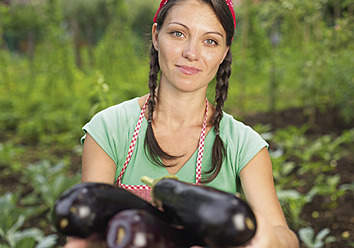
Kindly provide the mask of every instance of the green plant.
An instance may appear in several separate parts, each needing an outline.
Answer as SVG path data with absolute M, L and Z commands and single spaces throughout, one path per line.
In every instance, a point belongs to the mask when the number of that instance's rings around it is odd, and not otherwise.
M 306 222 L 302 219 L 300 215 L 301 215 L 303 208 L 307 203 L 311 202 L 316 193 L 317 192 L 310 191 L 306 194 L 302 194 L 295 190 L 282 190 L 277 187 L 277 194 L 285 215 L 288 220 L 289 224 L 293 229 L 297 229 Z
M 325 246 L 327 244 L 332 243 L 336 241 L 336 238 L 333 236 L 327 236 L 330 232 L 330 228 L 325 228 L 318 232 L 316 236 L 314 231 L 312 227 L 303 227 L 305 228 L 300 228 L 299 233 L 299 237 L 301 241 L 305 244 L 307 248 L 321 248 Z
M 299 168 L 297 172 L 300 175 L 310 174 L 311 175 L 317 175 L 324 172 L 333 171 L 337 161 L 349 154 L 347 150 L 343 149 L 343 145 L 347 145 L 352 143 L 351 138 L 353 137 L 350 131 L 346 132 L 336 138 L 334 135 L 325 135 L 315 138 L 308 138 L 304 135 L 308 127 L 309 126 L 305 125 L 300 128 L 294 127 L 295 126 L 284 129 L 277 130 L 274 134 L 271 140 L 277 144 L 278 148 L 277 152 L 281 151 L 281 155 L 286 157 L 282 159 L 283 163 L 288 162 L 286 158 L 290 158 L 298 164 Z
M 56 241 L 58 237 L 54 234 L 46 236 L 44 235 L 43 231 L 38 228 L 24 228 L 25 221 L 29 216 L 33 214 L 33 209 L 22 209 L 17 206 L 19 200 L 18 195 L 11 193 L 7 193 L 0 197 L 0 208 L 2 212 L 0 216 L 0 246 L 5 248 L 6 247 L 26 248 L 31 247 L 39 248 L 52 247 L 56 244 Z
M 17 145 L 13 144 L 14 143 L 10 141 L 5 143 L 0 143 L 0 167 L 4 167 L 2 173 L 4 176 L 7 175 L 20 172 L 23 169 L 20 157 L 25 153 L 25 148 L 22 146 Z
M 32 187 L 33 191 L 27 196 L 22 199 L 21 203 L 25 205 L 37 205 L 37 214 L 40 214 L 41 211 L 45 212 L 52 208 L 55 201 L 63 191 L 64 191 L 75 184 L 80 182 L 80 175 L 76 174 L 69 177 L 67 175 L 67 167 L 64 162 L 60 162 L 53 166 L 48 160 L 44 160 L 37 163 L 28 165 L 21 178 L 21 182 Z
M 278 157 L 274 157 L 274 155 L 272 156 L 273 170 L 273 176 L 275 181 L 278 188 L 279 189 L 293 189 L 297 188 L 302 187 L 306 185 L 306 181 L 304 177 L 299 177 L 297 173 L 294 172 L 298 169 L 298 165 L 296 162 L 292 161 L 288 161 L 288 156 L 284 155 Z
M 28 165 L 19 180 L 31 191 L 24 196 L 20 196 L 19 194 L 7 193 L 0 198 L 0 207 L 2 214 L 0 217 L 0 234 L 1 238 L 0 243 L 5 247 L 33 247 L 38 248 L 53 247 L 57 241 L 57 235 L 53 234 L 45 236 L 44 231 L 44 227 L 50 225 L 51 220 L 50 211 L 55 201 L 61 193 L 76 183 L 80 182 L 80 178 L 79 174 L 68 176 L 68 170 L 66 164 L 62 161 L 53 166 L 47 159 L 34 164 Z M 30 225 L 29 222 L 34 218 L 42 218 L 37 224 L 35 228 L 25 228 Z M 46 230 L 47 233 L 51 230 Z
M 322 174 L 318 176 L 315 180 L 315 185 L 311 190 L 317 194 L 325 197 L 325 199 L 322 204 L 324 206 L 328 208 L 333 209 L 337 207 L 338 205 L 338 198 L 344 195 L 346 190 L 345 186 L 343 187 L 339 187 L 340 177 L 340 175 L 326 176 Z
M 344 191 L 351 191 L 353 194 L 354 197 L 354 182 L 353 182 L 349 184 L 343 184 L 339 186 L 339 190 Z

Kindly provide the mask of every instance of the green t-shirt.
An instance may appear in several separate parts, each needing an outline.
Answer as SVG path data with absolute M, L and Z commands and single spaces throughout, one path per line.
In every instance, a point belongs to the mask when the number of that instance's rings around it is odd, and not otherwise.
M 90 134 L 93 138 L 112 159 L 116 163 L 117 167 L 115 178 L 117 178 L 125 162 L 134 132 L 141 110 L 137 98 L 136 98 L 108 108 L 96 114 L 83 128 L 84 132 Z M 228 192 L 233 194 L 240 191 L 239 180 L 238 176 L 243 167 L 263 148 L 269 146 L 254 130 L 240 122 L 235 120 L 231 115 L 225 113 L 220 123 L 220 135 L 226 147 L 226 155 L 221 170 L 216 178 L 211 182 L 206 185 Z M 139 185 L 144 184 L 139 180 L 143 176 L 147 176 L 155 179 L 165 176 L 169 174 L 166 168 L 157 166 L 151 163 L 146 156 L 144 149 L 144 140 L 147 127 L 147 120 L 144 118 L 133 154 L 122 179 L 122 184 L 133 185 Z M 195 183 L 196 177 L 196 163 L 198 150 L 196 150 L 193 155 L 177 173 L 176 176 L 182 181 L 191 183 Z M 202 171 L 208 171 L 211 167 L 211 153 L 213 144 L 215 137 L 215 132 L 213 128 L 206 136 L 205 141 L 204 153 L 202 163 Z M 81 142 L 84 142 L 85 136 L 83 136 Z

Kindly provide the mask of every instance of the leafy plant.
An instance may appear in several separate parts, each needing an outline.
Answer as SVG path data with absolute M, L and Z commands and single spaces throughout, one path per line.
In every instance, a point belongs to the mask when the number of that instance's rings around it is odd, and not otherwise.
M 340 177 L 339 175 L 327 176 L 323 175 L 319 175 L 316 179 L 315 181 L 315 185 L 312 189 L 312 191 L 316 192 L 316 194 L 321 195 L 326 197 L 322 204 L 324 206 L 331 209 L 336 208 L 338 205 L 338 198 L 344 195 L 345 193 L 345 187 L 339 187 Z
M 354 197 L 354 182 L 350 183 L 352 184 L 343 184 L 339 186 L 339 190 L 344 191 L 351 191 L 353 194 Z
M 0 167 L 4 167 L 2 173 L 5 175 L 13 173 L 17 173 L 21 171 L 23 169 L 20 157 L 25 153 L 25 148 L 22 146 L 18 146 L 12 143 L 13 142 L 8 142 L 6 143 L 0 143 Z
M 278 130 L 274 134 L 271 140 L 277 144 L 278 148 L 278 152 L 281 151 L 280 155 L 284 155 L 286 158 L 290 158 L 298 164 L 299 164 L 298 174 L 302 175 L 307 174 L 314 175 L 318 175 L 319 173 L 333 171 L 337 161 L 349 154 L 347 150 L 343 149 L 343 145 L 351 144 L 350 138 L 352 138 L 352 134 L 349 132 L 345 132 L 341 135 L 337 137 L 330 135 L 323 135 L 314 139 L 308 138 L 304 135 L 307 129 L 307 125 L 300 128 L 294 127 L 289 127 L 285 129 Z M 284 159 L 283 158 L 283 162 L 289 162 Z
M 67 167 L 63 161 L 53 166 L 49 161 L 45 160 L 27 166 L 20 179 L 23 184 L 28 186 L 30 193 L 20 197 L 20 194 L 7 193 L 0 198 L 0 207 L 2 214 L 0 217 L 0 234 L 2 247 L 32 247 L 39 248 L 52 247 L 56 245 L 58 236 L 55 234 L 51 234 L 46 237 L 42 228 L 46 226 L 50 225 L 51 219 L 49 215 L 52 207 L 55 201 L 63 191 L 80 181 L 80 177 L 78 174 L 67 177 Z M 42 218 L 35 228 L 26 228 L 27 222 L 33 218 L 37 217 L 47 215 L 46 219 Z
M 330 230 L 329 228 L 325 228 L 320 231 L 319 231 L 316 236 L 315 233 L 312 227 L 303 227 L 305 228 L 300 228 L 299 233 L 299 237 L 302 242 L 304 242 L 307 248 L 321 248 L 330 243 L 336 242 L 336 238 L 333 236 L 328 236 L 329 232 L 330 234 Z
M 301 215 L 303 208 L 307 203 L 311 202 L 313 198 L 316 194 L 316 192 L 312 191 L 310 191 L 306 194 L 302 194 L 295 190 L 282 190 L 277 188 L 277 194 L 280 202 L 284 211 L 284 213 L 288 220 L 291 227 L 291 228 L 298 229 L 301 225 L 305 224 L 304 220 L 301 219 Z
M 24 209 L 17 207 L 18 196 L 12 193 L 7 193 L 0 197 L 0 208 L 2 211 L 0 218 L 0 246 L 6 248 L 4 247 L 28 248 L 26 247 L 46 248 L 53 247 L 56 243 L 57 235 L 53 234 L 45 237 L 44 232 L 38 228 L 24 228 L 25 220 L 33 213 L 33 209 Z
M 21 181 L 25 184 L 30 185 L 33 189 L 32 193 L 27 196 L 20 202 L 25 205 L 37 205 L 38 209 L 37 214 L 41 213 L 40 208 L 44 212 L 52 208 L 55 201 L 59 196 L 62 192 L 80 181 L 80 175 L 77 174 L 70 177 L 67 176 L 67 168 L 64 162 L 60 162 L 53 166 L 49 161 L 46 160 L 38 162 L 37 164 L 28 165 L 21 178 Z

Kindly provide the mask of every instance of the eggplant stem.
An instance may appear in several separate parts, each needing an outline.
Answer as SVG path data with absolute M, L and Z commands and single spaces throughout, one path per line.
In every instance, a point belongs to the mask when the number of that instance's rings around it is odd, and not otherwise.
M 168 175 L 157 179 L 153 179 L 147 176 L 143 176 L 140 180 L 144 183 L 152 188 L 156 183 L 163 179 L 165 179 L 169 178 L 178 180 L 178 177 L 174 175 Z
M 155 184 L 155 180 L 149 177 L 145 176 L 143 176 L 140 180 L 147 185 L 151 187 Z

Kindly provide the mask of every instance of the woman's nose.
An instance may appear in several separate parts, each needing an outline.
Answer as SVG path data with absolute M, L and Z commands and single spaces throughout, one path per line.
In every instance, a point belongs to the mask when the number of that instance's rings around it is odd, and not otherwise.
M 190 60 L 198 60 L 200 55 L 199 46 L 198 48 L 197 42 L 191 39 L 185 43 L 185 45 L 182 56 Z

